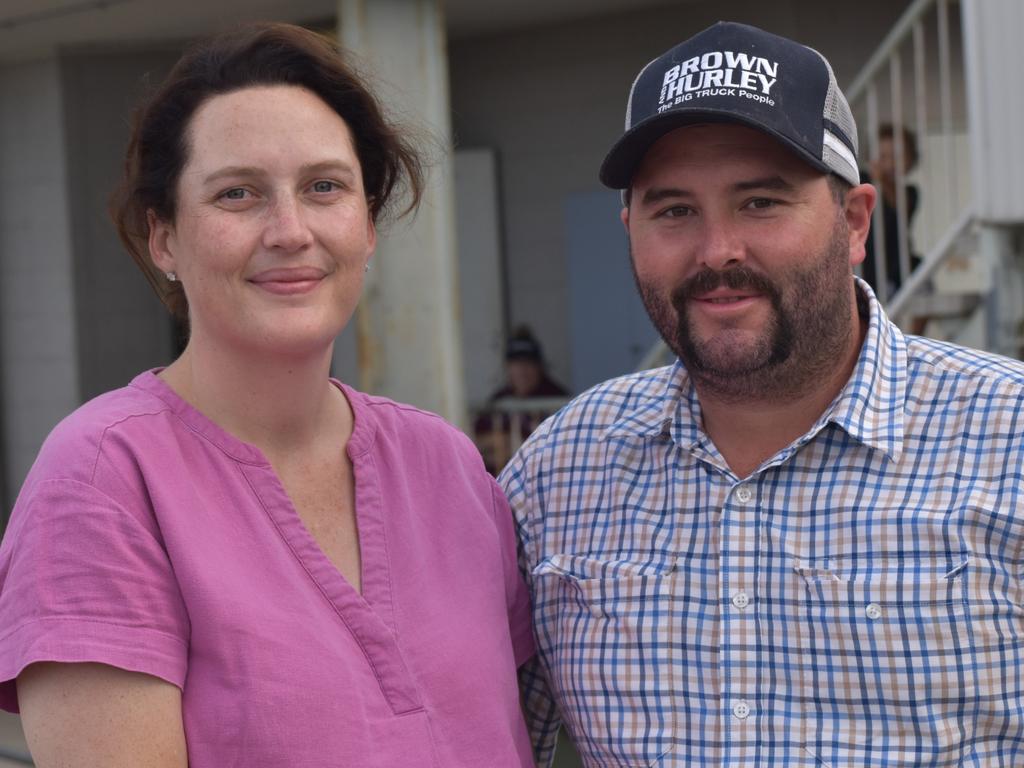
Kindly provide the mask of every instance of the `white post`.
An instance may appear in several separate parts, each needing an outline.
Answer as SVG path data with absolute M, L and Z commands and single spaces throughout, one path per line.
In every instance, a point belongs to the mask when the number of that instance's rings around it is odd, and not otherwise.
M 390 114 L 402 122 L 409 122 L 428 131 L 432 140 L 422 147 L 430 155 L 429 181 L 417 217 L 397 222 L 380 237 L 355 323 L 360 388 L 422 407 L 465 427 L 466 416 L 460 339 L 452 174 L 450 112 L 445 28 L 440 0 L 338 0 L 338 38 L 344 48 L 354 53 L 371 76 L 371 85 Z

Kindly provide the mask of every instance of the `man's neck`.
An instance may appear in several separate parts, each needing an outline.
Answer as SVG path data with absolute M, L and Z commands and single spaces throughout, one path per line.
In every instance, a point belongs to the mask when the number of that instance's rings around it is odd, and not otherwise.
M 700 402 L 703 419 L 703 428 L 736 476 L 746 478 L 764 462 L 807 432 L 846 386 L 854 369 L 867 329 L 867 319 L 860 319 L 854 341 L 832 369 L 831 375 L 813 379 L 804 391 L 792 396 L 782 397 L 769 395 L 763 398 L 740 401 L 730 398 L 722 399 L 695 381 L 694 385 Z

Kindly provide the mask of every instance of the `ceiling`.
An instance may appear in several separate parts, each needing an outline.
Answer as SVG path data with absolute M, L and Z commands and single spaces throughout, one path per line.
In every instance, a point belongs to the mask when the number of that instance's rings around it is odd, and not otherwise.
M 329 21 L 334 17 L 339 0 L 177 0 L 171 3 L 166 0 L 0 0 L 0 59 L 21 59 L 44 55 L 59 46 L 187 39 L 243 20 L 272 19 L 306 23 Z M 449 37 L 453 39 L 472 37 L 501 31 L 623 11 L 642 6 L 665 5 L 669 0 L 447 0 L 444 4 Z M 415 0 L 386 0 L 390 3 Z

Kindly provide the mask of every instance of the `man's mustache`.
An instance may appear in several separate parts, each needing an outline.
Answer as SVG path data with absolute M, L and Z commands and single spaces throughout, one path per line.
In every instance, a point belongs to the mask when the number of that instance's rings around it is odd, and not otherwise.
M 705 294 L 723 286 L 733 290 L 746 290 L 768 296 L 774 304 L 779 300 L 780 293 L 777 287 L 763 275 L 745 266 L 740 266 L 718 271 L 706 268 L 689 278 L 672 293 L 672 304 L 678 311 L 686 301 Z

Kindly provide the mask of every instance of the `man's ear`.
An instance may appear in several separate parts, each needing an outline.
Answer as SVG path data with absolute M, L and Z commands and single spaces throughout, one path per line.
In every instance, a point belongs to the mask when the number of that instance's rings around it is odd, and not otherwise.
M 149 232 L 148 245 L 151 259 L 155 267 L 160 271 L 165 273 L 177 271 L 176 260 L 174 256 L 174 232 L 172 224 L 158 217 L 151 208 L 147 213 L 147 223 Z
M 624 206 L 620 213 L 620 219 L 628 236 L 629 230 L 629 206 Z
M 843 206 L 849 237 L 849 258 L 851 266 L 859 264 L 865 260 L 865 245 L 870 229 L 871 219 L 877 196 L 877 191 L 873 185 L 864 183 L 853 187 L 847 192 Z

